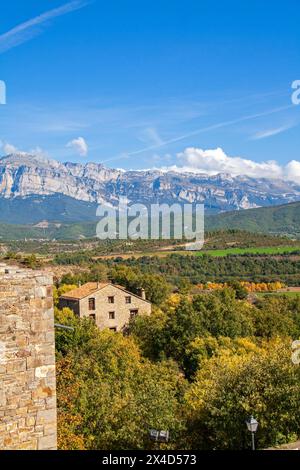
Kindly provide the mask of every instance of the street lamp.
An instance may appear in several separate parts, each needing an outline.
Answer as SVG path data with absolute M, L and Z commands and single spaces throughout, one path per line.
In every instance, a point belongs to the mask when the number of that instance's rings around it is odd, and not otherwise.
M 169 431 L 152 429 L 149 432 L 149 436 L 151 440 L 156 442 L 163 443 L 167 443 L 169 440 Z
M 71 330 L 69 331 L 73 331 L 76 330 L 72 327 L 60 324 L 55 323 L 54 326 L 54 327 L 62 329 Z
M 252 450 L 255 450 L 255 434 L 256 432 L 258 427 L 258 423 L 256 419 L 252 416 L 251 416 L 249 420 L 246 421 L 248 431 L 251 432 L 252 438 Z

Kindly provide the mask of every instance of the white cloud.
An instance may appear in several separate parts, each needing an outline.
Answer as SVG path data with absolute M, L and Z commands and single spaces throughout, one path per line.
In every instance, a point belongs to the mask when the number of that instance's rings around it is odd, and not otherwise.
M 17 154 L 22 155 L 26 155 L 27 152 L 25 152 L 21 150 L 14 145 L 10 143 L 6 142 L 4 142 L 0 140 L 0 146 L 3 150 L 4 155 Z M 32 153 L 34 153 L 33 151 Z
M 38 146 L 28 151 L 21 150 L 17 147 L 11 143 L 5 142 L 0 141 L 0 146 L 3 150 L 3 153 L 6 155 L 16 154 L 25 156 L 28 155 L 34 155 L 39 157 L 48 158 L 47 154 L 42 148 Z
M 90 2 L 82 0 L 75 0 L 56 8 L 48 11 L 25 22 L 18 25 L 0 36 L 0 54 L 19 45 L 29 40 L 38 35 L 42 32 L 40 26 L 55 18 L 77 10 L 85 6 Z
M 258 132 L 251 137 L 251 140 L 259 140 L 271 137 L 282 133 L 294 127 L 294 123 L 290 125 L 282 126 L 280 127 L 262 131 Z
M 232 157 L 227 155 L 221 148 L 205 150 L 199 148 L 189 147 L 177 155 L 178 159 L 182 164 L 163 168 L 163 170 L 171 170 L 181 172 L 186 172 L 203 173 L 212 175 L 220 173 L 226 173 L 234 176 L 245 175 L 250 177 L 259 178 L 284 179 L 300 183 L 300 161 L 293 160 L 284 166 L 275 161 L 256 162 L 252 160 L 239 157 Z
M 224 151 L 220 148 L 208 150 L 204 150 L 197 148 L 186 148 L 182 153 L 178 154 L 178 158 L 188 167 L 194 170 L 212 174 L 221 173 L 228 173 L 232 175 L 241 175 L 241 174 L 255 177 L 259 176 L 264 177 L 268 177 L 271 175 L 274 177 L 281 177 L 281 168 L 277 162 L 273 161 L 262 162 L 260 163 L 240 157 L 231 157 L 226 155 Z
M 88 145 L 84 138 L 82 137 L 78 137 L 78 138 L 71 140 L 73 141 L 68 142 L 66 146 L 67 148 L 71 148 L 75 151 L 81 156 L 87 156 L 88 152 Z
M 284 176 L 288 179 L 296 182 L 300 184 L 300 162 L 295 160 L 292 160 L 285 166 L 284 171 Z
M 4 152 L 6 155 L 11 154 L 20 153 L 22 152 L 13 145 L 8 143 L 2 143 L 2 147 Z

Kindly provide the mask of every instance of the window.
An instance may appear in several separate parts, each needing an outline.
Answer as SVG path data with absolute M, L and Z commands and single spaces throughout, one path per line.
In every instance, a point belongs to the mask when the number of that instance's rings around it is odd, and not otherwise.
M 116 327 L 112 327 L 108 329 L 111 329 L 109 330 L 116 332 L 117 330 L 117 328 Z
M 95 310 L 95 298 L 89 298 L 88 302 L 89 308 L 89 310 Z
M 90 314 L 89 317 L 91 320 L 96 321 L 96 315 L 94 314 Z
M 133 309 L 135 310 L 130 310 L 130 316 L 131 318 L 135 318 L 138 314 L 138 309 Z
M 109 296 L 108 299 L 108 303 L 113 304 L 114 302 L 114 296 Z
M 113 311 L 109 312 L 109 319 L 115 319 L 115 313 L 116 312 Z
M 131 304 L 131 296 L 126 296 L 125 299 L 125 303 L 127 304 Z

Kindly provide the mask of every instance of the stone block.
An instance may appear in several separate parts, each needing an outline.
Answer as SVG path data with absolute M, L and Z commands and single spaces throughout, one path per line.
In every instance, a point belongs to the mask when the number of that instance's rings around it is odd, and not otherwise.
M 53 395 L 53 391 L 50 387 L 46 386 L 40 386 L 38 387 L 32 391 L 32 397 L 34 400 L 40 398 L 47 398 L 52 396 Z
M 48 410 L 40 410 L 37 412 L 37 416 L 36 423 L 38 425 L 43 424 L 43 425 L 56 422 L 56 410 L 54 409 L 50 409 Z
M 26 369 L 26 360 L 22 359 L 18 359 L 20 360 L 12 360 L 7 362 L 6 369 L 8 374 L 11 373 L 15 373 L 23 371 L 27 370 Z
M 4 390 L 0 390 L 0 407 L 4 407 L 6 404 L 6 396 L 4 392 Z
M 55 449 L 57 444 L 56 439 L 56 434 L 52 434 L 52 435 L 45 436 L 38 439 L 38 450 L 51 450 Z
M 35 377 L 38 378 L 43 378 L 47 377 L 47 376 L 55 373 L 55 366 L 53 365 L 44 365 L 46 366 L 41 366 L 36 368 L 35 371 Z

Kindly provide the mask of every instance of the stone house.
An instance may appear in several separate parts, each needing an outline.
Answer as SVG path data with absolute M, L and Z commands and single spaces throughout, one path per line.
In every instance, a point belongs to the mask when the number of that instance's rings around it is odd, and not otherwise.
M 133 294 L 121 286 L 109 283 L 89 282 L 81 286 L 62 295 L 59 300 L 59 308 L 69 307 L 75 314 L 82 318 L 88 317 L 94 320 L 96 324 L 101 330 L 107 328 L 113 331 L 122 331 L 129 324 L 130 319 L 138 315 L 151 315 L 151 303 L 145 299 L 145 291 L 141 289 L 140 295 Z

